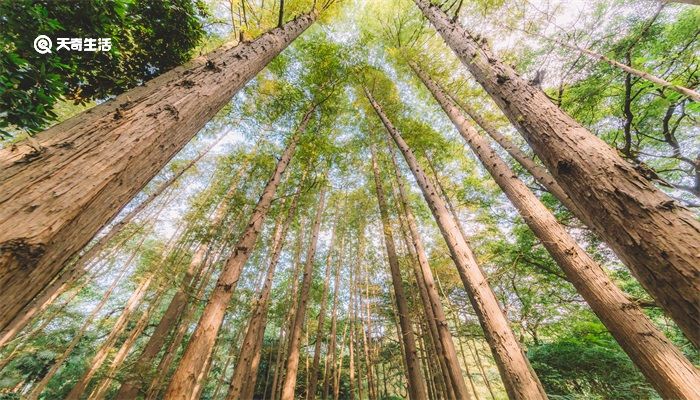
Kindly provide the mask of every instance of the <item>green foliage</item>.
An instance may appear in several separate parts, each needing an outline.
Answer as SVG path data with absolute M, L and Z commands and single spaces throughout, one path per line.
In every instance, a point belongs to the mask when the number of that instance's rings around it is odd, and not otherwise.
M 0 70 L 4 71 L 0 78 L 0 135 L 10 136 L 10 129 L 37 132 L 57 118 L 53 108 L 58 101 L 65 99 L 81 105 L 91 100 L 100 100 L 123 92 L 188 60 L 204 34 L 200 18 L 205 15 L 204 4 L 198 0 L 113 0 L 55 1 L 21 0 L 0 2 Z M 62 50 L 56 51 L 57 38 L 112 38 L 112 47 L 110 51 L 87 52 Z M 49 36 L 54 44 L 52 53 L 40 54 L 33 49 L 34 38 L 40 34 Z
M 560 327 L 567 330 L 555 340 L 529 349 L 528 356 L 550 398 L 563 400 L 586 399 L 615 400 L 640 400 L 657 398 L 654 391 L 605 329 L 599 321 L 577 323 L 569 328 Z

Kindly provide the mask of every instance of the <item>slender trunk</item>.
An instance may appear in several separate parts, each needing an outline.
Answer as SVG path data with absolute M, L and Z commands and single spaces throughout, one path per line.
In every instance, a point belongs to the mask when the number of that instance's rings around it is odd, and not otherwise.
M 182 67 L 168 71 L 144 85 L 130 90 L 113 100 L 89 110 L 39 134 L 37 140 L 42 150 L 36 150 L 28 145 L 20 145 L 16 150 L 0 149 L 0 234 L 0 329 L 4 328 L 62 269 L 65 261 L 87 244 L 90 240 L 231 98 L 245 84 L 316 20 L 316 12 L 312 11 L 262 35 L 258 39 L 235 46 L 227 45 Z
M 121 366 L 138 338 L 143 332 L 152 314 L 163 294 L 161 290 L 150 303 L 148 309 L 144 311 L 127 338 L 116 352 L 105 378 L 99 383 L 89 396 L 87 400 L 99 400 L 104 399 L 110 387 L 114 380 L 113 378 L 116 372 Z
M 511 399 L 547 399 L 546 395 L 537 377 L 532 369 L 507 321 L 485 276 L 477 263 L 471 250 L 459 231 L 457 223 L 447 209 L 443 200 L 439 197 L 433 184 L 429 180 L 410 149 L 397 130 L 388 119 L 379 105 L 365 88 L 367 97 L 387 130 L 403 154 L 420 187 L 447 244 L 463 284 L 493 352 Z
M 570 44 L 567 42 L 547 37 L 543 35 L 536 35 L 559 45 L 581 53 L 590 58 L 594 59 L 598 59 L 629 74 L 648 81 L 658 86 L 672 90 L 697 102 L 700 102 L 700 93 L 689 88 L 674 84 L 647 72 L 636 69 L 612 59 L 602 54 L 597 53 L 589 49 Z
M 232 400 L 241 398 L 245 387 L 254 387 L 257 376 L 257 368 L 252 368 L 255 364 L 254 360 L 259 354 L 264 334 L 264 330 L 273 278 L 280 258 L 288 229 L 295 215 L 300 191 L 295 194 L 285 218 L 281 213 L 274 231 L 272 243 L 272 250 L 266 278 L 247 327 L 245 338 L 232 376 L 227 398 Z
M 107 302 L 112 293 L 116 288 L 118 284 L 130 268 L 132 262 L 141 246 L 145 240 L 146 236 L 144 236 L 125 263 L 124 263 L 109 287 L 103 295 L 100 301 L 86 318 L 84 323 L 64 350 L 64 352 L 55 360 L 53 365 L 26 397 L 29 400 L 34 400 L 38 399 L 41 393 L 46 387 L 51 379 L 55 375 L 81 339 L 95 318 Z
M 480 397 L 475 386 L 469 367 L 469 360 L 466 356 L 466 354 L 464 350 L 462 338 L 458 336 L 458 341 L 461 354 L 469 381 L 473 393 L 476 400 L 480 400 Z
M 166 393 L 166 397 L 185 399 L 198 382 L 197 376 L 206 366 L 206 360 L 211 353 L 227 307 L 231 299 L 243 267 L 253 250 L 259 233 L 268 211 L 282 176 L 293 156 L 300 133 L 304 130 L 315 108 L 314 105 L 304 116 L 297 130 L 290 139 L 250 218 L 245 230 L 240 237 L 234 248 L 233 253 L 227 261 L 212 292 L 197 326 L 190 340 L 178 367 L 175 372 Z
M 492 124 L 476 112 L 476 110 L 460 99 L 450 95 L 451 99 L 473 120 L 509 154 L 514 159 L 526 170 L 532 175 L 534 179 L 556 198 L 570 211 L 580 219 L 578 209 L 574 203 L 546 169 L 538 165 L 530 158 L 514 143 L 497 130 Z
M 79 399 L 88 385 L 92 377 L 99 369 L 107 358 L 112 347 L 123 331 L 131 316 L 137 309 L 140 305 L 142 300 L 146 294 L 148 289 L 153 281 L 154 275 L 152 273 L 141 282 L 128 300 L 122 312 L 116 322 L 111 328 L 110 333 L 92 358 L 88 365 L 88 369 L 73 387 L 66 397 L 66 400 L 75 400 Z
M 446 14 L 427 0 L 414 0 L 462 62 L 496 102 L 582 213 L 582 220 L 606 241 L 660 306 L 672 317 L 682 331 L 696 346 L 700 348 L 700 281 L 697 267 L 700 263 L 700 223 L 690 211 L 676 203 L 619 156 L 617 152 L 549 101 L 544 93 L 531 86 L 512 69 L 500 61 L 486 46 L 479 43 L 462 27 L 450 21 Z
M 205 256 L 211 249 L 211 244 L 202 242 L 197 247 L 181 282 L 159 322 L 134 365 L 133 369 L 127 375 L 115 398 L 135 398 L 141 390 L 153 362 L 168 338 L 168 334 L 181 318 L 186 309 L 189 296 L 188 292 L 196 281 L 196 276 L 202 273 L 206 266 L 204 262 Z M 214 215 L 210 225 L 210 231 L 215 232 L 219 230 L 228 210 L 228 202 L 238 188 L 239 181 L 246 171 L 250 158 L 246 158 L 235 176 L 231 181 L 228 189 L 223 198 L 214 211 Z
M 600 265 L 591 258 L 576 242 L 550 212 L 515 174 L 490 146 L 487 140 L 475 130 L 441 88 L 414 64 L 414 70 L 496 182 L 522 216 L 525 221 L 566 275 L 568 279 L 591 307 L 635 364 L 659 393 L 666 397 L 682 399 L 700 398 L 700 374 L 695 368 L 649 319 L 610 279 Z
M 281 391 L 282 378 L 284 371 L 284 364 L 282 361 L 282 355 L 286 353 L 287 340 L 292 330 L 292 319 L 296 312 L 296 305 L 298 302 L 298 296 L 297 292 L 299 281 L 299 275 L 301 268 L 301 255 L 304 238 L 304 234 L 305 221 L 301 220 L 297 230 L 297 235 L 293 259 L 294 271 L 292 277 L 292 284 L 286 298 L 294 298 L 290 305 L 290 308 L 280 329 L 280 334 L 278 342 L 278 349 L 275 366 L 275 373 L 273 378 L 271 399 L 276 400 Z
M 463 378 L 453 339 L 448 327 L 446 317 L 436 287 L 423 242 L 418 229 L 417 223 L 407 200 L 408 196 L 401 177 L 393 147 L 388 143 L 388 148 L 391 158 L 398 189 L 395 196 L 401 205 L 412 241 L 412 246 L 407 244 L 410 252 L 415 261 L 416 275 L 420 291 L 425 298 L 425 308 L 428 319 L 428 327 L 435 330 L 434 335 L 439 358 L 443 359 L 447 372 L 445 378 L 451 382 L 456 398 L 461 399 L 469 398 L 469 393 Z
M 387 209 L 387 205 L 382 185 L 374 147 L 372 145 L 372 168 L 374 175 L 376 194 L 383 227 L 384 239 L 395 297 L 401 331 L 401 337 L 404 344 L 404 356 L 406 361 L 409 395 L 412 400 L 425 399 L 427 395 L 424 378 L 421 373 L 417 357 L 415 338 L 411 326 L 411 320 L 402 282 L 400 268 L 396 251 L 392 228 Z
M 335 381 L 336 349 L 337 337 L 337 324 L 338 298 L 340 271 L 342 263 L 343 245 L 341 240 L 340 252 L 338 254 L 339 260 L 336 266 L 335 271 L 333 295 L 333 304 L 331 314 L 331 323 L 330 342 L 326 356 L 325 365 L 329 366 L 329 354 L 331 357 L 330 364 L 331 368 L 326 368 L 327 372 L 324 376 L 323 394 L 322 399 L 326 400 L 329 394 L 331 381 Z
M 333 389 L 333 399 L 338 400 L 340 391 L 340 383 L 342 374 L 343 366 L 343 361 L 344 353 L 346 346 L 346 341 L 348 338 L 349 329 L 349 325 L 346 323 L 344 327 L 343 332 L 342 338 L 340 344 L 340 352 L 336 360 L 334 352 L 334 366 Z
M 313 225 L 310 242 L 306 256 L 304 272 L 299 302 L 294 319 L 293 328 L 290 332 L 288 356 L 286 362 L 286 373 L 282 387 L 281 400 L 293 400 L 295 397 L 295 388 L 299 362 L 300 350 L 300 340 L 308 302 L 310 289 L 312 281 L 313 265 L 317 248 L 318 236 L 324 209 L 326 187 L 323 186 L 320 193 L 318 205 Z
M 334 232 L 328 252 L 326 263 L 326 267 L 323 290 L 320 302 L 320 310 L 316 320 L 318 324 L 314 348 L 314 354 L 309 376 L 309 384 L 307 387 L 306 400 L 312 400 L 317 398 L 316 394 L 317 390 L 321 349 L 324 335 L 325 322 L 326 316 L 327 300 L 331 275 L 332 261 L 332 256 L 334 249 L 335 232 Z

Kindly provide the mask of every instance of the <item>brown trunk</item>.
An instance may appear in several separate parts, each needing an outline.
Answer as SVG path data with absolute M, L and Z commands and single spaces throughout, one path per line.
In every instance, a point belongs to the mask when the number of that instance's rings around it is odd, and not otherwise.
M 301 267 L 301 261 L 300 261 L 304 236 L 305 221 L 303 218 L 297 229 L 297 235 L 293 259 L 294 271 L 292 277 L 292 284 L 286 298 L 292 298 L 289 310 L 281 327 L 278 343 L 278 348 L 275 365 L 275 373 L 273 378 L 271 399 L 276 400 L 281 392 L 282 377 L 284 372 L 284 364 L 282 361 L 283 354 L 286 354 L 286 348 L 287 340 L 291 331 L 293 322 L 292 319 L 296 312 L 296 305 L 298 302 L 298 296 L 297 292 L 299 280 L 299 275 Z
M 201 274 L 206 266 L 205 256 L 211 249 L 211 244 L 202 242 L 198 245 L 181 282 L 149 340 L 117 393 L 116 398 L 135 398 L 141 390 L 150 369 L 153 361 L 160 351 L 168 338 L 168 334 L 178 322 L 185 311 L 189 296 L 188 292 L 196 282 L 197 275 Z M 228 211 L 228 201 L 236 192 L 239 181 L 246 171 L 250 158 L 246 158 L 236 175 L 232 180 L 226 193 L 214 211 L 214 215 L 210 225 L 210 231 L 214 232 L 219 229 Z
M 490 146 L 487 140 L 475 130 L 441 88 L 415 65 L 411 66 L 440 105 L 486 169 L 506 195 L 570 281 L 648 380 L 662 396 L 681 399 L 700 398 L 700 375 L 696 369 L 648 318 L 610 279 L 605 272 L 576 242 L 550 212 L 515 174 Z
M 372 168 L 374 175 L 376 194 L 383 228 L 384 240 L 388 259 L 401 331 L 401 338 L 404 344 L 404 355 L 406 363 L 409 395 L 412 400 L 421 399 L 427 399 L 425 380 L 421 373 L 417 353 L 414 334 L 411 327 L 412 324 L 401 278 L 401 273 L 395 246 L 391 223 L 387 209 L 387 205 L 382 184 L 374 147 L 372 145 Z
M 144 85 L 130 90 L 113 100 L 84 112 L 39 134 L 37 138 L 41 151 L 27 145 L 0 150 L 0 289 L 0 329 L 4 328 L 62 269 L 65 261 L 82 248 L 232 97 L 245 84 L 316 20 L 316 11 L 303 15 L 249 42 L 243 42 L 237 46 L 227 45 L 182 67 L 168 71 Z
M 411 150 L 370 93 L 365 89 L 367 97 L 388 132 L 392 137 L 404 156 L 419 185 L 446 242 L 463 284 L 493 352 L 511 399 L 547 399 L 546 395 L 537 377 L 531 368 L 492 291 L 471 250 L 461 234 L 455 220 L 450 214 L 444 202 L 437 194 L 436 189 L 419 164 Z
M 41 393 L 46 387 L 51 379 L 56 373 L 71 353 L 75 347 L 82 338 L 89 327 L 95 318 L 107 302 L 110 296 L 130 268 L 132 262 L 146 238 L 145 235 L 139 243 L 130 256 L 122 266 L 116 277 L 113 280 L 110 286 L 103 295 L 100 301 L 86 318 L 84 323 L 64 350 L 64 352 L 57 358 L 52 366 L 37 384 L 33 387 L 31 392 L 25 397 L 29 400 L 34 400 L 38 399 Z
M 265 282 L 256 301 L 256 306 L 252 313 L 238 359 L 231 379 L 231 383 L 226 398 L 233 400 L 247 397 L 241 395 L 246 387 L 254 387 L 257 376 L 257 368 L 252 368 L 256 364 L 254 360 L 259 354 L 264 334 L 265 322 L 269 304 L 269 298 L 275 271 L 281 255 L 288 229 L 294 217 L 303 182 L 303 178 L 299 190 L 294 196 L 285 218 L 280 218 L 274 231 L 272 243 L 272 250 Z
M 228 305 L 232 297 L 243 267 L 253 250 L 259 233 L 283 174 L 291 160 L 295 150 L 300 134 L 305 128 L 316 106 L 313 106 L 304 116 L 300 125 L 289 141 L 249 220 L 245 230 L 241 235 L 222 271 L 212 292 L 197 326 L 191 338 L 166 392 L 165 397 L 183 399 L 187 398 L 199 381 L 198 377 L 207 364 L 207 360 L 211 354 Z
M 131 295 L 118 319 L 111 328 L 110 333 L 92 358 L 88 365 L 88 369 L 73 387 L 66 397 L 67 400 L 75 400 L 79 399 L 88 385 L 92 377 L 99 369 L 107 358 L 112 347 L 122 333 L 132 314 L 136 311 L 140 304 L 154 278 L 154 274 L 149 274 Z
M 335 374 L 337 334 L 337 320 L 339 280 L 340 276 L 340 270 L 342 263 L 343 245 L 341 240 L 340 252 L 338 254 L 339 259 L 335 269 L 333 296 L 333 305 L 331 313 L 331 323 L 330 342 L 326 356 L 325 362 L 326 368 L 326 373 L 324 376 L 323 395 L 321 399 L 326 400 L 329 394 L 331 381 L 335 384 Z M 329 364 L 329 354 L 331 358 Z M 328 365 L 332 366 L 329 369 Z
M 121 366 L 128 355 L 131 349 L 138 338 L 143 332 L 154 310 L 158 305 L 163 293 L 161 290 L 149 305 L 148 309 L 144 311 L 127 338 L 116 353 L 104 379 L 97 385 L 88 398 L 88 400 L 101 400 L 105 397 L 114 379 L 113 378 L 116 372 Z
M 328 251 L 326 263 L 326 268 L 324 280 L 324 285 L 320 302 L 320 310 L 316 320 L 318 324 L 314 348 L 314 354 L 309 375 L 309 384 L 307 387 L 306 400 L 312 400 L 317 398 L 316 394 L 317 390 L 319 370 L 321 347 L 323 341 L 326 315 L 327 301 L 328 294 L 331 275 L 332 259 L 332 255 L 334 250 L 335 232 L 335 228 Z
M 448 373 L 446 377 L 451 383 L 457 399 L 469 399 L 469 393 L 462 375 L 458 357 L 454 346 L 454 342 L 448 326 L 447 321 L 436 287 L 423 242 L 413 213 L 408 203 L 408 196 L 398 166 L 393 147 L 388 143 L 388 148 L 391 158 L 398 189 L 396 197 L 400 204 L 406 220 L 412 241 L 412 246 L 407 245 L 415 259 L 416 275 L 420 289 L 427 301 L 425 306 L 429 329 L 431 325 L 431 320 L 435 330 L 436 349 L 438 353 L 438 357 L 443 359 Z
M 700 223 L 689 210 L 677 204 L 620 157 L 617 152 L 578 123 L 551 102 L 543 92 L 531 86 L 512 69 L 500 61 L 486 46 L 479 43 L 462 27 L 450 20 L 448 16 L 428 0 L 414 0 L 446 42 L 528 142 L 534 151 L 581 212 L 583 221 L 605 240 L 662 308 L 667 311 L 685 334 L 696 346 L 700 346 Z
M 526 170 L 532 175 L 534 179 L 555 197 L 568 209 L 575 215 L 579 217 L 579 212 L 573 202 L 551 175 L 545 168 L 538 165 L 510 140 L 502 134 L 490 123 L 484 118 L 476 112 L 476 110 L 463 101 L 446 93 L 455 103 L 491 137 L 514 159 Z
M 281 400 L 293 400 L 295 397 L 295 390 L 300 354 L 300 339 L 307 309 L 307 305 L 311 286 L 314 260 L 317 248 L 318 236 L 325 205 L 326 186 L 323 186 L 320 191 L 318 206 L 313 224 L 312 234 L 306 256 L 305 265 L 299 302 L 294 319 L 293 328 L 290 332 L 288 356 L 286 362 L 286 374 L 282 385 Z

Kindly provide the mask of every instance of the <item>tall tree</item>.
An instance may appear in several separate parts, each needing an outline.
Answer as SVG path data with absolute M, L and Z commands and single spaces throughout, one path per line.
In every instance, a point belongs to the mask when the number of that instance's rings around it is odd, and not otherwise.
M 416 346 L 415 338 L 412 328 L 412 324 L 402 280 L 401 273 L 395 246 L 393 231 L 389 217 L 388 210 L 376 157 L 374 144 L 371 148 L 372 156 L 371 163 L 375 185 L 375 191 L 378 203 L 382 224 L 384 240 L 390 271 L 400 326 L 400 335 L 404 346 L 404 358 L 406 363 L 409 395 L 412 400 L 421 399 L 427 399 L 427 390 L 424 378 L 420 369 Z
M 365 87 L 365 95 L 388 132 L 404 156 L 419 185 L 446 242 L 465 288 L 469 296 L 472 306 L 476 312 L 485 335 L 494 355 L 508 394 L 511 399 L 546 399 L 547 397 L 537 377 L 534 373 L 518 342 L 470 248 L 460 232 L 457 223 L 448 210 L 443 199 L 438 196 L 435 186 L 428 178 L 413 153 L 370 92 Z
M 268 310 L 270 293 L 272 288 L 272 282 L 278 262 L 281 256 L 284 243 L 289 227 L 295 215 L 299 197 L 301 193 L 301 187 L 304 182 L 303 176 L 297 191 L 288 210 L 286 217 L 280 219 L 277 223 L 273 234 L 271 255 L 265 281 L 256 301 L 246 332 L 231 380 L 228 392 L 226 396 L 229 399 L 247 398 L 250 396 L 242 395 L 245 391 L 253 389 L 257 378 L 257 366 L 253 359 L 259 357 L 265 329 L 265 322 Z
M 65 261 L 83 247 L 204 125 L 235 93 L 316 20 L 317 14 L 314 10 L 264 34 L 254 41 L 226 46 L 185 66 L 176 68 L 138 87 L 39 134 L 35 142 L 0 151 L 0 295 L 0 330 L 60 272 Z
M 313 223 L 311 236 L 306 254 L 301 290 L 297 307 L 289 337 L 288 352 L 285 369 L 286 373 L 282 385 L 281 400 L 293 400 L 295 397 L 295 391 L 298 369 L 300 353 L 300 346 L 301 336 L 309 298 L 309 294 L 311 287 L 314 261 L 316 253 L 319 232 L 325 206 L 326 186 L 321 186 L 317 208 Z
M 473 128 L 440 86 L 415 64 L 411 63 L 413 70 L 448 116 L 472 150 L 530 227 L 572 283 L 631 358 L 663 397 L 689 399 L 700 396 L 700 375 L 696 369 L 649 319 L 637 304 L 633 303 L 610 279 L 600 265 L 589 256 L 557 221 L 555 217 L 513 172 L 491 147 L 487 140 Z
M 700 280 L 697 275 L 700 262 L 700 224 L 690 211 L 676 203 L 645 178 L 610 147 L 552 103 L 542 91 L 530 85 L 510 67 L 498 59 L 490 49 L 429 0 L 413 0 L 416 4 L 475 78 L 494 100 L 511 122 L 520 132 L 560 185 L 580 210 L 583 221 L 607 242 L 645 288 L 674 320 L 686 335 L 696 346 L 700 347 Z
M 273 173 L 266 185 L 245 229 L 234 248 L 221 273 L 205 307 L 196 329 L 175 372 L 166 392 L 166 398 L 188 398 L 193 389 L 200 381 L 199 376 L 206 367 L 214 347 L 216 338 L 225 314 L 226 309 L 232 297 L 243 267 L 253 250 L 259 233 L 275 194 L 276 190 L 285 171 L 292 158 L 301 134 L 305 129 L 316 107 L 314 104 L 304 115 L 298 127 L 289 139 L 285 149 L 279 160 Z

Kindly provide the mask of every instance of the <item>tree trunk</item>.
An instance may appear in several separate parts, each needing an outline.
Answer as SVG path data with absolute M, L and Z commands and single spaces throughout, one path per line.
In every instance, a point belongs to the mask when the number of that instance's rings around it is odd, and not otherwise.
M 324 209 L 326 187 L 324 185 L 321 189 L 319 200 L 312 230 L 312 234 L 306 256 L 304 272 L 299 302 L 294 319 L 293 328 L 290 332 L 288 351 L 288 356 L 286 362 L 286 373 L 282 387 L 281 400 L 293 400 L 295 397 L 295 388 L 299 362 L 300 350 L 300 340 L 304 321 L 307 309 L 307 305 L 311 286 L 314 260 L 317 248 L 318 236 Z
M 105 340 L 100 346 L 96 353 L 91 359 L 88 365 L 88 369 L 73 387 L 65 399 L 68 400 L 78 400 L 86 389 L 92 377 L 99 369 L 107 358 L 112 347 L 122 333 L 131 316 L 138 308 L 141 304 L 141 302 L 154 278 L 154 274 L 152 273 L 142 281 L 132 294 L 114 325 L 112 326 L 109 334 Z
M 153 311 L 157 306 L 163 294 L 162 289 L 150 303 L 146 311 L 144 311 L 127 338 L 122 344 L 115 354 L 111 364 L 104 379 L 98 384 L 89 396 L 87 400 L 99 400 L 104 399 L 110 387 L 114 380 L 114 376 L 116 372 L 122 365 L 136 341 L 142 333 L 148 323 Z
M 409 395 L 412 400 L 427 399 L 425 380 L 421 373 L 418 359 L 414 334 L 411 327 L 412 324 L 401 278 L 401 274 L 397 256 L 391 223 L 387 209 L 387 205 L 383 189 L 374 147 L 372 144 L 372 168 L 374 175 L 376 193 L 383 229 L 384 239 L 395 297 L 401 331 L 401 338 L 404 344 L 404 355 L 406 363 Z
M 339 260 L 336 266 L 335 270 L 333 298 L 333 304 L 331 314 L 332 318 L 331 323 L 330 342 L 326 356 L 325 365 L 329 366 L 329 355 L 331 355 L 330 368 L 326 368 L 326 373 L 324 377 L 323 393 L 322 400 L 326 400 L 329 394 L 331 381 L 333 382 L 333 386 L 335 387 L 336 343 L 337 345 L 337 322 L 339 281 L 340 275 L 340 269 L 342 264 L 343 248 L 342 240 L 341 242 L 340 251 L 338 256 Z
M 278 349 L 275 366 L 275 373 L 273 378 L 271 400 L 276 400 L 281 391 L 281 386 L 285 363 L 282 362 L 282 355 L 286 353 L 286 348 L 287 340 L 293 327 L 293 323 L 292 319 L 296 313 L 296 306 L 298 302 L 298 293 L 299 275 L 301 267 L 301 255 L 304 236 L 305 221 L 303 218 L 297 229 L 297 235 L 293 259 L 294 271 L 292 277 L 293 281 L 290 290 L 287 294 L 287 298 L 293 299 L 290 304 L 290 308 L 280 329 L 280 334 L 278 342 Z
M 196 282 L 196 276 L 202 273 L 206 265 L 205 256 L 211 249 L 211 243 L 202 242 L 197 247 L 182 280 L 154 331 L 135 363 L 133 368 L 127 375 L 115 398 L 135 398 L 141 390 L 150 369 L 153 361 L 160 351 L 168 338 L 168 334 L 178 322 L 185 311 L 189 296 L 188 292 Z M 240 167 L 237 174 L 232 180 L 227 191 L 215 209 L 213 218 L 210 224 L 210 231 L 214 232 L 219 229 L 228 211 L 228 201 L 235 193 L 238 188 L 238 182 L 246 171 L 250 158 L 246 158 Z
M 442 356 L 447 367 L 448 375 L 457 399 L 469 399 L 469 393 L 462 375 L 459 361 L 452 336 L 447 325 L 447 320 L 436 287 L 423 242 L 418 229 L 417 223 L 409 205 L 407 193 L 398 166 L 393 147 L 387 143 L 398 188 L 397 199 L 401 205 L 401 209 L 404 214 L 409 230 L 414 252 L 410 255 L 415 256 L 417 271 L 416 275 L 419 281 L 419 287 L 423 286 L 427 303 L 426 312 L 432 319 L 436 329 L 436 339 L 439 343 L 437 347 L 438 357 Z M 428 322 L 430 326 L 430 317 Z
M 515 174 L 490 146 L 487 140 L 472 127 L 456 106 L 439 86 L 414 64 L 412 68 L 434 97 L 486 169 L 522 216 L 524 220 L 563 271 L 574 286 L 636 365 L 660 394 L 665 397 L 683 399 L 700 398 L 700 375 L 696 369 L 648 318 L 610 279 L 600 265 L 591 258 L 576 242 L 550 212 Z
M 301 186 L 294 197 L 284 220 L 280 218 L 274 231 L 272 243 L 272 250 L 266 278 L 264 284 L 256 302 L 256 306 L 251 316 L 231 380 L 228 393 L 226 398 L 233 400 L 246 397 L 241 395 L 245 387 L 254 387 L 257 376 L 257 368 L 252 368 L 254 359 L 259 354 L 264 334 L 265 322 L 268 310 L 269 300 L 274 274 L 281 255 L 288 229 L 295 215 L 301 188 Z M 280 217 L 284 216 L 280 212 Z
M 532 175 L 534 179 L 555 197 L 570 211 L 581 220 L 580 214 L 575 204 L 569 197 L 546 169 L 538 165 L 510 140 L 502 134 L 490 123 L 487 120 L 477 113 L 475 109 L 462 100 L 446 93 L 467 115 L 491 137 L 514 159 L 527 171 Z
M 331 275 L 331 270 L 333 261 L 332 256 L 335 243 L 335 228 L 329 247 L 326 263 L 326 267 L 323 290 L 320 302 L 320 310 L 316 320 L 318 324 L 314 348 L 314 354 L 309 375 L 309 384 L 307 387 L 306 400 L 312 400 L 317 398 L 316 394 L 317 390 L 319 370 L 321 347 L 323 341 L 326 315 L 327 301 L 328 294 Z
M 199 374 L 206 365 L 206 361 L 213 350 L 216 338 L 225 314 L 226 309 L 232 296 L 243 267 L 253 250 L 259 233 L 282 176 L 294 153 L 300 134 L 305 128 L 316 106 L 313 106 L 304 116 L 300 125 L 289 141 L 249 220 L 245 230 L 241 235 L 222 271 L 212 292 L 194 333 L 191 338 L 166 392 L 166 397 L 183 399 L 187 398 L 197 384 Z
M 411 150 L 370 93 L 364 89 L 368 99 L 387 130 L 403 154 L 420 187 L 447 244 L 461 279 L 496 359 L 503 380 L 511 399 L 547 399 L 546 395 L 537 377 L 530 366 L 493 293 L 471 250 L 459 231 L 457 223 L 447 209 L 444 202 L 437 194 L 436 189 L 426 176 Z
M 231 98 L 234 94 L 315 21 L 317 15 L 315 11 L 299 17 L 251 42 L 243 42 L 237 46 L 227 45 L 182 67 L 166 72 L 143 86 L 132 89 L 113 100 L 89 110 L 37 135 L 41 151 L 27 145 L 0 150 L 0 262 L 0 329 L 4 328 L 62 269 L 65 261 L 82 248 Z
M 605 240 L 662 308 L 673 318 L 683 332 L 696 346 L 700 347 L 700 229 L 700 223 L 690 211 L 676 203 L 645 178 L 603 141 L 595 136 L 551 102 L 543 92 L 531 86 L 463 28 L 449 19 L 447 15 L 427 0 L 414 0 L 423 13 L 433 24 L 446 42 L 528 142 L 534 151 L 564 190 L 581 211 L 583 221 Z
M 37 384 L 33 387 L 31 391 L 26 397 L 29 400 L 37 400 L 42 392 L 47 386 L 53 376 L 55 375 L 81 339 L 95 318 L 107 302 L 112 293 L 130 268 L 132 262 L 146 238 L 146 236 L 144 236 L 125 263 L 124 263 L 109 287 L 105 292 L 99 302 L 85 319 L 81 327 L 66 347 L 61 355 L 55 360 L 53 365 Z

